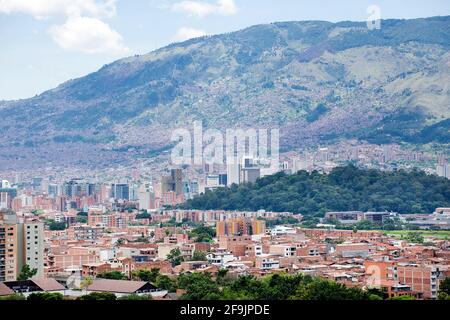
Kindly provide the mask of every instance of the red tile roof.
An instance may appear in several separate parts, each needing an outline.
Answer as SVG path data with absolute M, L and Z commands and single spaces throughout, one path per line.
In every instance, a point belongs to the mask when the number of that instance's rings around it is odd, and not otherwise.
M 133 293 L 137 291 L 145 285 L 147 284 L 147 282 L 139 281 L 116 280 L 102 279 L 96 279 L 98 280 L 93 280 L 93 282 L 88 288 L 89 291 L 113 292 L 122 293 Z
M 5 283 L 0 282 L 0 296 L 5 296 L 9 295 L 14 294 L 14 291 L 12 290 L 4 284 Z
M 32 279 L 33 282 L 44 291 L 58 291 L 65 290 L 65 287 L 55 280 L 56 279 L 50 278 L 47 278 L 43 279 Z

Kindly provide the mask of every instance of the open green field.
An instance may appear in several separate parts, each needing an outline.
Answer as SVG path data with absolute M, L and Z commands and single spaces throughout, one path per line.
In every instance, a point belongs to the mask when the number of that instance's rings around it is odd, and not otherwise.
M 388 231 L 384 230 L 381 232 L 383 232 L 388 235 L 398 237 L 405 236 L 409 233 L 418 233 L 422 235 L 424 237 L 434 237 L 444 239 L 450 239 L 450 230 L 398 230 Z

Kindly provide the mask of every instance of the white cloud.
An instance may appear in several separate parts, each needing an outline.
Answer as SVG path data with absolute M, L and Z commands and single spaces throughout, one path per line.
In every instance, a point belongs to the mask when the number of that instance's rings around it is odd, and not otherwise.
M 216 4 L 211 3 L 202 1 L 191 1 L 187 0 L 173 4 L 172 9 L 178 12 L 185 12 L 191 15 L 202 17 L 207 16 L 213 14 L 223 15 L 224 16 L 233 15 L 237 13 L 238 9 L 234 1 L 235 0 L 218 0 Z
M 202 30 L 192 28 L 184 27 L 183 27 L 178 30 L 176 34 L 173 38 L 173 41 L 178 42 L 185 41 L 194 38 L 201 37 L 206 35 L 206 32 Z
M 104 17 L 113 17 L 116 13 L 116 0 L 0 0 L 0 13 L 10 14 L 19 13 L 27 14 L 39 19 L 62 16 L 64 17 L 76 15 L 79 16 Z
M 50 29 L 50 33 L 54 41 L 62 48 L 69 51 L 77 51 L 90 54 L 95 53 L 107 53 L 115 55 L 127 53 L 128 49 L 123 43 L 123 39 L 121 35 L 109 27 L 109 25 L 98 19 L 87 17 L 70 17 L 64 25 L 59 26 L 55 26 Z
M 55 42 L 62 48 L 66 50 L 87 53 L 109 53 L 114 55 L 127 53 L 129 49 L 124 46 L 122 36 L 101 19 L 106 18 L 110 18 L 116 15 L 116 0 L 0 0 L 0 14 L 16 14 L 18 13 L 30 15 L 37 19 L 63 18 L 67 21 L 62 25 L 57 25 L 50 28 L 49 32 Z

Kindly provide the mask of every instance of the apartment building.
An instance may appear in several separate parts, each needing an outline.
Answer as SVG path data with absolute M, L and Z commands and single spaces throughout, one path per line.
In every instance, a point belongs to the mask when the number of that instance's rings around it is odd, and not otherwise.
M 221 236 L 228 235 L 232 236 L 247 235 L 252 235 L 265 234 L 266 229 L 265 222 L 266 221 L 254 219 L 237 218 L 235 219 L 231 219 L 224 221 L 220 221 L 216 223 L 216 232 L 217 236 Z
M 25 223 L 20 226 L 23 227 L 24 257 L 24 264 L 29 265 L 31 269 L 36 269 L 37 271 L 36 277 L 41 279 L 44 275 L 44 224 L 32 222 L 33 223 Z
M 264 256 L 260 256 L 262 257 L 257 257 L 255 260 L 255 267 L 262 270 L 268 270 L 279 269 L 280 267 L 280 262 L 278 258 L 276 257 Z
M 443 280 L 444 276 L 444 269 L 443 269 L 436 265 L 428 265 L 406 264 L 399 264 L 394 268 L 395 275 L 395 279 L 401 284 L 410 286 L 412 290 L 423 293 L 423 297 L 426 299 L 436 299 L 438 295 L 440 282 Z
M 23 223 L 19 222 L 15 214 L 2 214 L 0 218 L 0 281 L 15 281 L 24 265 L 29 265 L 31 269 L 37 269 L 36 277 L 44 277 L 44 228 L 43 223 L 33 222 L 27 222 Z
M 284 257 L 293 257 L 297 255 L 297 248 L 295 245 L 281 244 L 279 245 L 271 245 L 269 251 L 270 254 L 276 255 Z

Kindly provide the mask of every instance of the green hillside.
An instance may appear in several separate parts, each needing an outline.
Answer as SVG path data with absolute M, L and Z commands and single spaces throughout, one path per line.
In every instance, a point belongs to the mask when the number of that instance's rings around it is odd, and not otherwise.
M 204 194 L 186 202 L 182 207 L 186 209 L 221 210 L 249 210 L 254 211 L 262 209 L 267 211 L 300 213 L 307 216 L 322 217 L 326 211 L 391 211 L 403 214 L 414 213 L 432 213 L 437 207 L 450 207 L 450 180 L 418 171 L 407 172 L 402 170 L 395 172 L 384 172 L 376 170 L 364 170 L 351 166 L 335 168 L 330 174 L 323 174 L 316 172 L 309 173 L 305 171 L 292 175 L 281 173 L 259 179 L 255 184 L 234 185 L 229 188 L 221 188 L 214 191 L 208 191 Z

